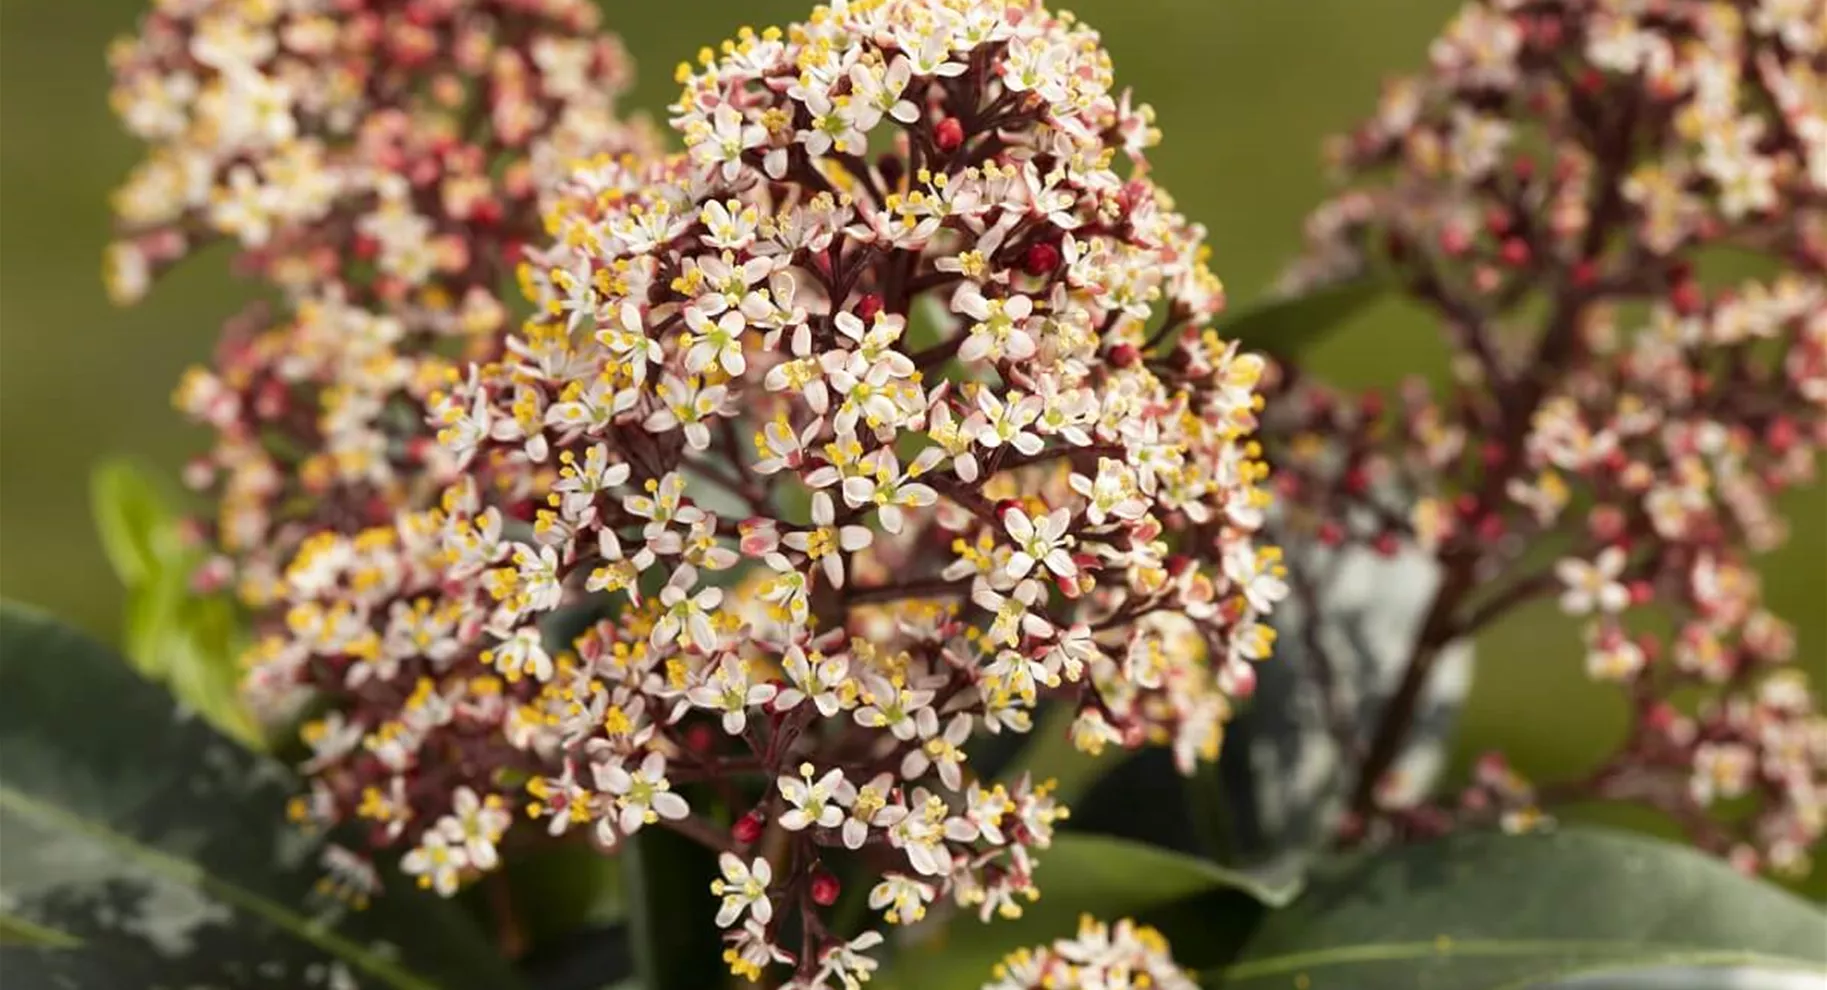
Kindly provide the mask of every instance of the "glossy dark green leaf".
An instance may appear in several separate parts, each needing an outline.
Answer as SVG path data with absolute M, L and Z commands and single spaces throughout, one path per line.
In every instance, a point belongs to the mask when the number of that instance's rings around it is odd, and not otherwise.
M 1819 908 L 1694 850 L 1634 835 L 1595 829 L 1572 829 L 1550 834 L 1517 836 L 1467 832 L 1432 843 L 1360 855 L 1314 871 L 1308 889 L 1293 906 L 1269 913 L 1230 965 L 1208 973 L 1204 986 L 1244 989 L 1299 986 L 1315 990 L 1511 990 L 1587 972 L 1643 967 L 1755 965 L 1778 970 L 1812 970 L 1827 976 L 1827 917 Z
M 960 913 L 927 937 L 904 944 L 880 978 L 893 990 L 975 988 L 988 981 L 993 965 L 1014 949 L 1041 944 L 1074 932 L 1083 914 L 1111 920 L 1220 891 L 1232 891 L 1255 903 L 1284 904 L 1293 898 L 1297 888 L 1268 886 L 1252 876 L 1224 869 L 1206 860 L 1118 839 L 1069 833 L 1055 836 L 1052 847 L 1038 854 L 1035 881 L 1042 897 L 1026 907 L 1021 918 L 981 922 L 975 913 Z
M 1363 276 L 1314 289 L 1302 294 L 1268 298 L 1241 309 L 1218 323 L 1216 330 L 1222 339 L 1239 341 L 1244 349 L 1284 357 L 1293 355 L 1314 344 L 1338 328 L 1386 292 L 1390 285 L 1385 279 L 1375 276 Z
M 1405 669 L 1441 576 L 1439 564 L 1412 544 L 1387 557 L 1360 546 L 1333 551 L 1293 537 L 1277 543 L 1288 550 L 1288 566 L 1312 585 L 1319 608 L 1315 615 L 1297 595 L 1278 605 L 1272 619 L 1278 633 L 1273 658 L 1257 666 L 1258 690 L 1228 728 L 1218 773 L 1207 772 L 1198 789 L 1210 791 L 1221 776 L 1223 798 L 1198 812 L 1204 825 L 1221 816 L 1233 861 L 1296 873 L 1336 832 L 1356 770 L 1340 755 L 1340 739 L 1323 685 L 1329 680 L 1335 708 L 1360 748 L 1365 747 Z M 1452 735 L 1472 683 L 1472 644 L 1460 641 L 1444 650 L 1425 689 L 1406 745 L 1391 771 L 1387 793 L 1398 803 L 1417 803 L 1431 793 L 1447 762 Z
M 0 903 L 20 921 L 82 940 L 80 949 L 6 949 L 0 965 L 8 986 L 310 988 L 345 976 L 361 987 L 400 990 L 495 990 L 517 986 L 512 973 L 458 911 L 397 879 L 369 911 L 347 912 L 314 896 L 321 843 L 287 824 L 284 808 L 298 785 L 284 769 L 241 748 L 178 709 L 159 687 L 137 676 L 111 651 L 35 612 L 0 604 L 0 836 Z
M 699 990 L 721 986 L 730 979 L 721 958 L 723 947 L 713 918 L 717 903 L 709 888 L 718 875 L 715 852 L 664 827 L 645 828 L 624 843 L 620 855 L 626 872 L 624 885 L 637 980 L 647 990 Z

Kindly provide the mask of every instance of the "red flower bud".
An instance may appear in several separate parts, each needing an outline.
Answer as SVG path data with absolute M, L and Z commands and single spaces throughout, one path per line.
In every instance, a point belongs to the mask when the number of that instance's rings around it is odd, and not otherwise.
M 1456 225 L 1451 225 L 1442 230 L 1439 236 L 1439 242 L 1440 250 L 1450 257 L 1459 257 L 1465 254 L 1470 248 L 1471 238 L 1468 232 Z
M 1051 244 L 1043 241 L 1030 245 L 1025 255 L 1024 266 L 1028 274 L 1039 277 L 1052 273 L 1061 263 L 1061 254 L 1058 248 Z
M 1532 255 L 1528 244 L 1520 238 L 1513 237 L 1504 241 L 1500 250 L 1500 257 L 1504 264 L 1514 267 L 1521 267 L 1526 265 L 1530 262 Z
M 1396 534 L 1387 531 L 1377 535 L 1372 544 L 1373 550 L 1379 555 L 1385 557 L 1393 557 L 1399 549 L 1399 543 Z
M 1023 501 L 1016 499 L 1004 499 L 997 502 L 994 509 L 996 515 L 999 520 L 1005 518 L 1009 513 L 1023 508 Z
M 1489 513 L 1480 518 L 1477 524 L 1476 531 L 1480 540 L 1487 543 L 1494 542 L 1503 536 L 1505 532 L 1505 524 L 1501 515 L 1496 513 Z
M 1584 288 L 1592 286 L 1597 280 L 1597 264 L 1591 259 L 1582 259 L 1573 266 L 1570 273 L 1571 281 L 1575 286 Z
M 1362 495 L 1369 489 L 1369 477 L 1367 471 L 1361 466 L 1353 466 L 1345 474 L 1342 481 L 1342 486 L 1346 492 L 1355 496 Z
M 1136 364 L 1140 357 L 1139 349 L 1135 345 L 1124 343 L 1111 348 L 1108 354 L 1108 359 L 1111 365 L 1118 368 L 1127 368 Z
M 683 742 L 692 752 L 705 753 L 715 748 L 716 736 L 708 725 L 701 723 L 691 725 L 686 731 Z
M 1501 207 L 1492 207 L 1486 212 L 1485 225 L 1488 232 L 1495 237 L 1504 237 L 1509 233 L 1512 227 L 1512 218 L 1508 210 Z
M 1645 605 L 1653 599 L 1654 591 L 1650 583 L 1642 580 L 1631 582 L 1628 586 L 1631 603 L 1638 606 Z
M 1685 279 L 1673 285 L 1669 292 L 1670 303 L 1679 315 L 1690 316 L 1698 312 L 1704 304 L 1704 295 L 1697 282 L 1691 279 Z
M 820 906 L 829 907 L 836 903 L 841 892 L 841 885 L 835 876 L 820 868 L 813 874 L 810 884 L 810 896 L 814 903 Z
M 1795 422 L 1788 417 L 1780 416 L 1772 421 L 1768 427 L 1766 439 L 1768 444 L 1775 453 L 1784 454 L 1793 448 L 1799 439 L 1799 430 Z
M 884 302 L 881 296 L 875 293 L 867 293 L 861 297 L 855 308 L 856 315 L 866 324 L 871 322 L 883 310 Z
M 737 842 L 744 845 L 751 845 L 762 837 L 764 821 L 757 811 L 750 811 L 736 821 L 731 830 L 732 838 Z
M 940 151 L 947 153 L 955 152 L 963 144 L 964 136 L 962 124 L 957 118 L 948 116 L 940 121 L 935 128 L 934 135 L 936 144 Z
M 1322 544 L 1329 547 L 1336 547 L 1342 543 L 1345 535 L 1343 528 L 1337 521 L 1327 520 L 1320 525 L 1316 536 Z
M 1646 662 L 1655 662 L 1661 654 L 1661 640 L 1652 633 L 1644 632 L 1635 637 L 1636 644 L 1644 656 Z

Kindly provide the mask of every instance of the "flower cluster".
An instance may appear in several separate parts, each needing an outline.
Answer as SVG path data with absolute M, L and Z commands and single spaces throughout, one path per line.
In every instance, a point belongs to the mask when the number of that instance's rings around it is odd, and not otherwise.
M 1378 395 L 1353 399 L 1313 387 L 1279 405 L 1289 417 L 1269 426 L 1294 527 L 1324 544 L 1359 541 L 1388 550 L 1409 537 L 1437 556 L 1445 575 L 1406 679 L 1368 757 L 1359 808 L 1367 812 L 1437 648 L 1530 600 L 1558 595 L 1563 611 L 1585 620 L 1585 668 L 1595 680 L 1620 684 L 1634 715 L 1625 751 L 1573 791 L 1550 786 L 1542 794 L 1647 801 L 1692 826 L 1698 841 L 1741 862 L 1795 872 L 1827 826 L 1827 727 L 1799 673 L 1769 673 L 1795 654 L 1791 629 L 1763 607 L 1747 554 L 1775 546 L 1786 534 L 1775 496 L 1812 476 L 1827 429 L 1827 11 L 1817 2 L 1635 2 L 1631 0 L 1479 0 L 1466 6 L 1433 47 L 1431 73 L 1389 86 L 1377 115 L 1339 144 L 1340 163 L 1355 186 L 1311 217 L 1312 250 L 1290 278 L 1295 287 L 1376 270 L 1438 316 L 1448 331 L 1455 382 L 1445 396 L 1422 382 L 1405 388 L 1393 416 Z M 1494 762 L 1471 803 L 1514 810 L 1532 793 Z M 1704 812 L 1717 798 L 1757 794 L 1757 811 L 1722 824 Z M 1752 278 L 1729 279 L 1728 251 L 1761 258 Z M 1698 687 L 1712 698 L 1694 715 L 1671 702 Z
M 212 242 L 232 243 L 238 268 L 280 294 L 282 312 L 257 307 L 229 324 L 213 368 L 192 370 L 177 391 L 179 408 L 217 433 L 215 448 L 190 471 L 191 481 L 220 498 L 214 540 L 226 554 L 215 579 L 239 581 L 256 605 L 280 594 L 278 571 L 303 538 L 325 526 L 344 531 L 390 523 L 394 510 L 428 505 L 452 472 L 424 426 L 423 400 L 453 361 L 491 356 L 510 320 L 499 291 L 527 241 L 543 236 L 539 210 L 546 190 L 580 158 L 646 149 L 649 132 L 615 122 L 612 105 L 630 79 L 627 57 L 614 37 L 593 33 L 597 14 L 588 0 L 351 0 L 163 0 L 111 53 L 114 107 L 128 130 L 150 149 L 113 198 L 120 231 L 106 258 L 109 292 L 122 303 L 139 299 L 157 273 Z
M 1066 987 L 1096 988 L 1100 990 L 1193 990 L 1197 985 L 1192 977 L 1174 964 L 1167 944 L 1158 931 L 1125 919 L 1110 926 L 1085 916 L 1075 937 L 1058 939 L 1047 947 L 1015 951 L 996 967 L 994 981 L 985 984 L 982 990 L 1047 990 Z
M 1064 705 L 1081 748 L 1169 744 L 1184 766 L 1215 756 L 1233 692 L 1270 644 L 1261 616 L 1284 591 L 1277 553 L 1254 542 L 1267 498 L 1253 444 L 1261 364 L 1208 329 L 1224 300 L 1195 227 L 1143 176 L 1142 150 L 1156 139 L 1149 111 L 1112 90 L 1112 70 L 1094 32 L 1035 3 L 886 1 L 820 7 L 804 25 L 741 35 L 682 70 L 672 121 L 687 153 L 638 166 L 608 160 L 574 172 L 547 213 L 554 243 L 528 252 L 521 276 L 539 315 L 434 399 L 441 448 L 464 473 L 439 520 L 444 621 L 423 648 L 483 659 L 505 683 L 539 688 L 509 719 L 508 737 L 547 768 L 530 783 L 531 810 L 554 834 L 581 828 L 609 849 L 646 827 L 672 827 L 722 852 L 718 897 L 732 971 L 747 976 L 790 963 L 797 989 L 850 984 L 866 973 L 874 933 L 843 942 L 825 924 L 845 872 L 867 876 L 868 902 L 890 925 L 917 922 L 939 898 L 1007 915 L 1033 896 L 1032 865 L 1065 812 L 1041 785 L 981 780 L 967 766 L 966 743 L 979 733 L 1026 732 L 1043 700 Z M 703 801 L 733 808 L 734 829 L 711 826 Z
M 597 10 L 586 0 L 160 0 L 135 35 L 113 49 L 114 105 L 129 131 L 151 146 L 114 199 L 121 234 L 108 253 L 109 291 L 122 302 L 136 300 L 157 273 L 210 243 L 231 243 L 240 268 L 278 298 L 278 316 L 261 306 L 230 322 L 212 368 L 191 370 L 178 390 L 177 405 L 216 432 L 212 451 L 192 466 L 188 479 L 219 501 L 210 536 L 219 553 L 198 577 L 205 589 L 234 585 L 256 616 L 249 695 L 262 705 L 315 689 L 326 713 L 303 727 L 313 791 L 294 811 L 320 824 L 356 818 L 373 825 L 373 843 L 420 847 L 406 864 L 430 886 L 449 891 L 463 871 L 490 867 L 508 819 L 493 781 L 522 757 L 500 735 L 505 716 L 523 698 L 446 638 L 468 619 L 438 594 L 443 566 L 438 497 L 457 474 L 426 420 L 426 400 L 462 362 L 498 355 L 511 315 L 499 293 L 528 241 L 544 236 L 541 208 L 575 162 L 631 155 L 652 146 L 651 130 L 621 124 L 611 115 L 631 71 L 618 41 L 596 31 Z M 375 886 L 373 870 L 351 852 L 331 850 L 326 885 L 360 900 Z

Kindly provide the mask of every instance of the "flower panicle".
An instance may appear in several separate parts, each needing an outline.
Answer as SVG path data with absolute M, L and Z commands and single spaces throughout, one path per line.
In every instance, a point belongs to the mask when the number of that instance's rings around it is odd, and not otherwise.
M 1537 821 L 1536 801 L 1578 795 L 1646 802 L 1672 813 L 1706 849 L 1782 873 L 1803 872 L 1823 833 L 1827 726 L 1801 673 L 1784 668 L 1796 652 L 1792 629 L 1765 606 L 1749 556 L 1780 544 L 1788 531 L 1777 497 L 1813 477 L 1827 434 L 1827 70 L 1827 12 L 1819 2 L 1641 4 L 1624 0 L 1477 0 L 1464 6 L 1432 48 L 1428 72 L 1388 85 L 1376 114 L 1338 142 L 1333 154 L 1347 188 L 1309 218 L 1310 251 L 1288 274 L 1290 290 L 1370 271 L 1387 273 L 1446 326 L 1454 379 L 1447 390 L 1410 382 L 1393 401 L 1304 386 L 1273 405 L 1283 415 L 1266 426 L 1286 503 L 1306 541 L 1325 548 L 1357 543 L 1387 554 L 1412 544 L 1441 562 L 1447 574 L 1435 643 L 1469 634 L 1524 602 L 1557 595 L 1563 612 L 1585 620 L 1584 668 L 1594 680 L 1619 685 L 1630 701 L 1633 727 L 1616 758 L 1577 787 L 1526 785 L 1498 760 L 1461 810 Z M 1726 250 L 1761 257 L 1763 275 L 1723 279 L 1710 260 Z M 1756 813 L 1740 818 L 1713 813 L 1723 798 L 1755 797 Z M 1697 687 L 1710 698 L 1696 710 L 1674 702 Z M 1535 572 L 1525 548 L 1561 558 Z M 1431 814 L 1423 832 L 1451 821 Z
M 886 925 L 914 924 L 946 900 L 985 917 L 1018 914 L 1037 894 L 1032 871 L 1067 812 L 1043 781 L 980 779 L 966 754 L 973 737 L 1029 731 L 1041 703 L 1066 705 L 1079 747 L 1169 745 L 1184 768 L 1215 757 L 1225 723 L 1272 639 L 1262 618 L 1286 592 L 1280 555 L 1260 542 L 1269 475 L 1253 442 L 1263 362 L 1212 332 L 1224 291 L 1205 263 L 1203 235 L 1146 176 L 1142 153 L 1156 138 L 1150 113 L 1114 89 L 1110 61 L 1089 28 L 1035 4 L 962 2 L 836 5 L 785 31 L 745 32 L 682 73 L 670 123 L 687 150 L 674 156 L 590 161 L 559 184 L 542 217 L 550 240 L 525 250 L 518 275 L 535 315 L 428 398 L 438 449 L 459 474 L 436 509 L 397 529 L 397 543 L 426 555 L 424 596 L 454 665 L 485 664 L 505 698 L 503 731 L 528 779 L 522 810 L 552 835 L 578 831 L 610 851 L 643 828 L 670 827 L 719 850 L 718 900 L 731 971 L 749 976 L 785 966 L 804 990 L 862 978 L 880 931 L 841 941 L 824 921 L 841 892 L 837 863 L 868 850 L 867 904 Z M 344 580 L 294 583 L 329 589 L 323 607 L 347 609 L 356 643 L 403 607 L 392 589 L 356 597 Z M 734 827 L 711 826 L 704 803 L 733 803 Z M 573 615 L 599 616 L 575 636 L 551 631 Z M 347 641 L 314 652 L 340 663 Z

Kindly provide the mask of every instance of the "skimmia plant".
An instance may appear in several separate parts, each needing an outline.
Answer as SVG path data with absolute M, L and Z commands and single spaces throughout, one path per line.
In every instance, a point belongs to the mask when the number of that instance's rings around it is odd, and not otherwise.
M 783 29 L 747 30 L 679 67 L 664 129 L 621 115 L 632 65 L 587 0 L 163 0 L 111 54 L 116 112 L 150 150 L 118 192 L 107 287 L 126 302 L 189 254 L 222 241 L 267 300 L 229 321 L 213 364 L 185 376 L 176 403 L 215 437 L 184 477 L 210 500 L 193 591 L 235 597 L 249 630 L 241 700 L 303 777 L 284 813 L 316 837 L 308 859 L 274 848 L 271 877 L 221 855 L 252 840 L 241 818 L 175 829 L 108 805 L 122 774 L 88 748 L 64 759 L 75 797 L 17 768 L 11 733 L 0 811 L 36 853 L 7 864 L 5 931 L 45 948 L 17 964 L 70 982 L 80 953 L 147 949 L 119 905 L 77 913 L 68 845 L 105 837 L 103 856 L 149 847 L 154 874 L 299 943 L 295 954 L 259 944 L 260 974 L 301 984 L 506 987 L 516 918 L 554 898 L 511 871 L 553 850 L 617 858 L 628 866 L 627 924 L 643 987 L 1194 988 L 1352 967 L 1341 986 L 1519 986 L 1587 964 L 1823 965 L 1818 911 L 1679 847 L 1567 828 L 1525 837 L 1563 800 L 1636 801 L 1664 810 L 1739 871 L 1803 875 L 1824 828 L 1827 734 L 1788 627 L 1762 606 L 1750 556 L 1784 537 L 1776 496 L 1810 480 L 1827 425 L 1827 11 L 1819 0 L 1473 0 L 1336 155 L 1348 188 L 1316 211 L 1282 299 L 1231 317 L 1199 227 L 1150 176 L 1154 114 L 1122 88 L 1097 32 L 1036 0 L 848 0 Z M 1315 560 L 1417 548 L 1442 575 L 1387 699 L 1323 704 L 1351 786 L 1313 891 L 1147 845 L 1072 831 L 1067 795 L 1034 769 L 1156 746 L 1182 774 L 1204 774 L 1276 646 L 1275 619 L 1321 688 L 1338 687 Z M 1533 599 L 1555 600 L 1586 627 L 1562 652 L 1630 701 L 1623 747 L 1581 780 L 1526 782 L 1493 755 L 1453 797 L 1390 785 L 1443 650 Z M 1446 330 L 1453 380 L 1383 398 L 1329 388 L 1289 345 L 1335 322 L 1339 282 L 1405 293 Z M 265 788 L 279 771 L 169 735 L 113 762 L 141 777 L 191 766 Z M 55 668 L 0 664 L 8 721 L 46 722 L 58 705 Z M 82 661 L 97 651 L 26 613 L 3 610 L 0 644 Z M 424 936 L 450 896 L 475 883 L 502 938 Z M 154 687 L 124 684 L 140 726 L 165 717 Z M 393 945 L 374 951 L 346 907 L 370 905 Z M 173 982 L 246 982 L 233 959 Z M 1640 923 L 1646 882 L 1677 915 Z M 342 897 L 301 909 L 301 875 Z M 111 539 L 153 524 L 118 509 Z M 1161 800 L 1118 817 L 1184 813 Z
M 421 845 L 421 836 L 450 834 L 478 860 L 509 818 L 492 786 L 495 772 L 522 762 L 500 730 L 518 698 L 485 666 L 447 641 L 468 615 L 416 592 L 437 581 L 435 523 L 425 514 L 460 472 L 426 423 L 428 399 L 467 363 L 501 355 L 511 305 L 498 294 L 528 244 L 544 238 L 540 210 L 574 162 L 646 151 L 650 133 L 616 121 L 613 103 L 629 82 L 630 63 L 614 36 L 596 34 L 597 9 L 579 0 L 428 0 L 410 3 L 254 3 L 180 0 L 159 4 L 137 35 L 112 50 L 115 110 L 150 150 L 115 196 L 121 231 L 108 256 L 110 290 L 123 299 L 138 297 L 153 273 L 218 240 L 234 245 L 237 266 L 275 292 L 278 307 L 259 305 L 228 323 L 213 367 L 191 370 L 176 393 L 178 407 L 215 431 L 215 444 L 185 475 L 216 500 L 217 514 L 204 525 L 216 553 L 196 578 L 203 589 L 231 584 L 255 616 L 249 699 L 265 712 L 284 712 L 310 692 L 329 702 L 323 715 L 304 724 L 311 789 L 294 814 L 315 823 L 355 815 L 371 825 L 373 845 Z M 365 897 L 374 881 L 364 858 L 337 850 L 325 858 L 338 883 Z M 448 870 L 428 873 L 442 890 L 454 889 Z
M 1312 214 L 1309 252 L 1289 276 L 1293 288 L 1379 270 L 1445 327 L 1454 378 L 1445 390 L 1413 383 L 1387 409 L 1380 397 L 1343 395 L 1292 372 L 1269 436 L 1296 531 L 1326 547 L 1355 542 L 1386 550 L 1409 538 L 1438 560 L 1444 574 L 1394 694 L 1362 747 L 1350 828 L 1444 829 L 1457 817 L 1496 817 L 1525 828 L 1547 804 L 1591 799 L 1645 802 L 1680 822 L 1696 843 L 1748 869 L 1803 874 L 1827 823 L 1827 725 L 1800 670 L 1790 627 L 1764 607 L 1748 556 L 1784 540 L 1776 496 L 1813 476 L 1827 427 L 1827 14 L 1819 3 L 1623 2 L 1616 0 L 1489 0 L 1466 5 L 1431 49 L 1429 72 L 1388 86 L 1377 114 L 1339 142 L 1337 156 L 1351 187 Z M 1441 648 L 1542 597 L 1584 622 L 1584 645 L 1567 644 L 1592 679 L 1618 685 L 1631 707 L 1631 726 L 1618 752 L 1582 779 L 1529 785 L 1492 754 L 1456 807 L 1387 808 L 1379 797 Z

